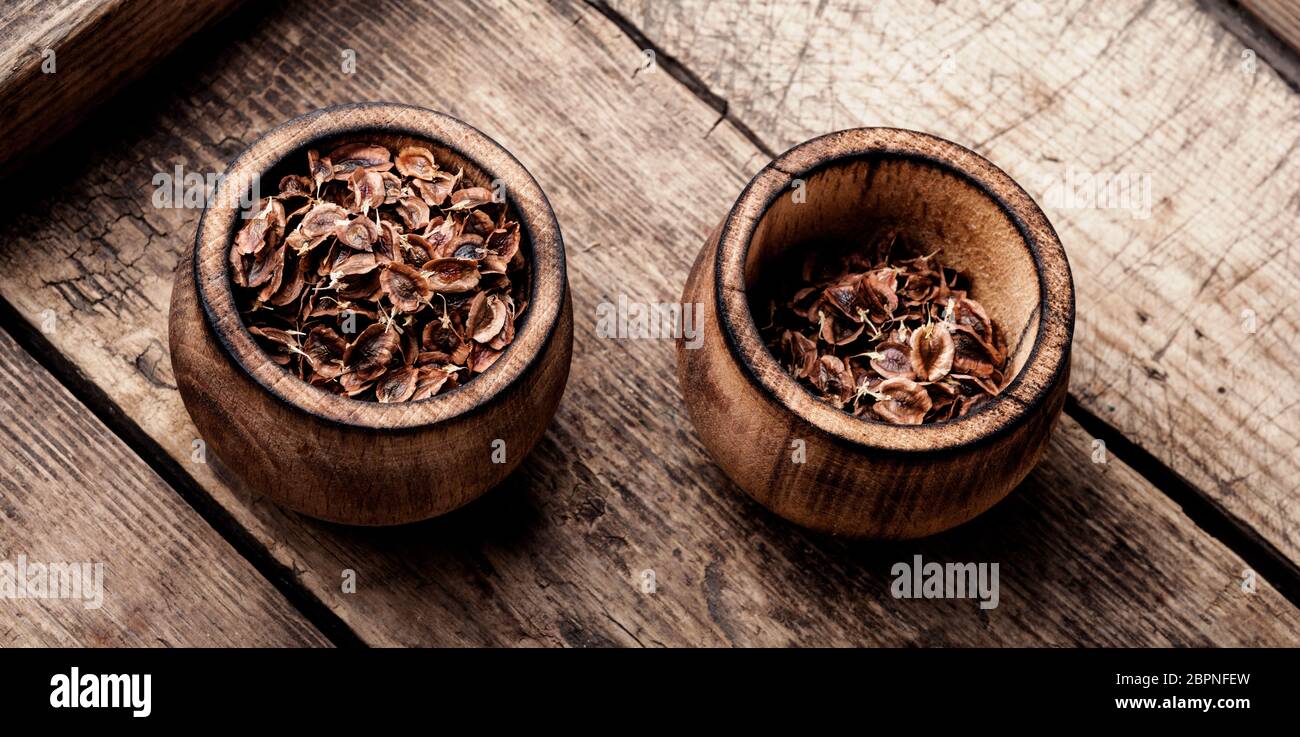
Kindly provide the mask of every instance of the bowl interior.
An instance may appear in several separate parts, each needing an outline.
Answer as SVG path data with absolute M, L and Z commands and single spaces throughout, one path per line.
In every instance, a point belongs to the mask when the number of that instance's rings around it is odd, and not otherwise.
M 370 143 L 384 146 L 394 153 L 412 145 L 429 149 L 440 169 L 453 172 L 460 171 L 466 186 L 475 186 L 493 189 L 499 184 L 508 189 L 509 182 L 500 182 L 476 162 L 455 149 L 435 141 L 405 133 L 376 129 L 354 131 L 343 134 L 330 134 L 304 144 L 286 154 L 262 174 L 258 185 L 263 196 L 278 191 L 278 184 L 283 176 L 291 174 L 305 175 L 308 170 L 308 150 L 315 149 L 324 157 L 337 146 L 347 143 Z M 524 277 L 526 281 L 525 290 L 531 303 L 534 296 L 533 262 L 534 252 L 527 228 L 521 228 L 519 246 L 525 257 Z M 521 219 L 514 203 L 506 198 L 506 216 L 517 221 Z M 468 383 L 417 402 L 430 402 L 464 388 Z M 525 309 L 515 329 L 522 330 L 531 316 L 532 309 Z M 231 234 L 232 241 L 237 230 L 244 223 L 238 222 Z M 362 401 L 342 395 L 336 395 L 346 401 Z M 514 346 L 513 342 L 503 350 L 508 353 Z
M 361 103 L 318 110 L 283 124 L 255 142 L 230 165 L 199 225 L 194 256 L 195 283 L 204 317 L 223 350 L 261 386 L 282 401 L 309 414 L 335 423 L 378 429 L 423 428 L 475 410 L 518 379 L 540 359 L 568 299 L 562 238 L 553 213 L 535 178 L 510 153 L 478 130 L 449 116 L 421 108 L 395 103 Z M 305 173 L 308 149 L 315 148 L 325 155 L 337 142 L 369 141 L 399 149 L 411 143 L 431 149 L 441 169 L 462 169 L 466 181 L 489 188 L 501 182 L 508 212 L 520 223 L 521 247 L 527 260 L 527 305 L 513 341 L 489 369 L 457 388 L 422 401 L 388 404 L 350 399 L 308 384 L 271 360 L 248 331 L 238 309 L 231 282 L 228 252 L 234 235 L 244 222 L 237 189 L 257 180 L 262 195 L 277 192 L 279 179 L 286 173 Z
M 1007 381 L 1013 380 L 1029 358 L 1037 328 L 1041 290 L 1033 255 L 1007 210 L 972 180 L 930 161 L 877 155 L 833 161 L 804 177 L 801 196 L 780 196 L 760 216 L 744 262 L 744 281 L 753 320 L 765 320 L 774 282 L 795 267 L 808 248 L 860 248 L 884 228 L 894 228 L 926 255 L 939 250 L 942 263 L 964 273 L 971 281 L 971 297 L 979 301 L 999 329 L 1008 348 Z
M 1003 435 L 1030 418 L 1067 373 L 1074 314 L 1074 292 L 1068 262 L 1058 237 L 1038 205 L 1010 177 L 987 160 L 955 143 L 916 131 L 885 128 L 861 128 L 831 133 L 795 146 L 770 163 L 751 180 L 723 222 L 717 236 L 713 294 L 722 341 L 745 377 L 781 411 L 795 414 L 814 430 L 867 453 L 944 453 L 975 446 Z M 999 394 L 959 419 L 919 425 L 897 425 L 855 417 L 814 396 L 780 365 L 760 335 L 758 325 L 768 323 L 767 279 L 780 279 L 801 249 L 851 246 L 871 237 L 882 227 L 895 227 L 926 252 L 942 249 L 942 263 L 966 274 L 973 294 L 996 323 L 1008 350 L 1007 382 Z

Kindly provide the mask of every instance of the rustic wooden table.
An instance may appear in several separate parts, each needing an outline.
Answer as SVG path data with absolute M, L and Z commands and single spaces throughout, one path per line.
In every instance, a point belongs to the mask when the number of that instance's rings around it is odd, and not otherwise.
M 251 3 L 180 43 L 214 12 L 196 10 L 174 36 L 157 2 L 119 0 L 63 4 L 43 16 L 23 1 L 6 10 L 3 90 L 11 114 L 55 93 L 75 115 L 131 75 L 87 74 L 87 36 L 133 12 L 157 19 L 148 32 L 177 51 L 55 143 L 62 119 L 15 124 L 34 143 L 6 187 L 0 230 L 0 417 L 0 559 L 104 561 L 105 605 L 89 611 L 76 601 L 0 599 L 0 645 L 1300 645 L 1300 431 L 1295 243 L 1300 239 L 1300 66 L 1286 40 L 1300 37 L 1294 3 L 1251 0 L 1227 7 L 1209 0 L 878 2 L 844 0 L 539 2 Z M 566 396 L 544 441 L 506 485 L 447 517 L 398 529 L 350 529 L 293 515 L 234 486 L 217 459 L 194 454 L 195 432 L 176 391 L 165 346 L 172 271 L 196 228 L 199 210 L 153 206 L 156 172 L 216 172 L 253 139 L 286 119 L 320 106 L 370 99 L 400 100 L 448 112 L 479 127 L 517 154 L 547 191 L 565 234 L 575 312 L 574 362 Z M 924 129 L 971 147 L 1004 168 L 1043 203 L 1069 253 L 1080 298 L 1070 401 L 1043 462 L 1011 497 L 974 522 L 930 540 L 888 544 L 853 543 L 809 534 L 772 516 L 733 487 L 704 453 L 682 408 L 671 342 L 602 340 L 595 333 L 596 305 L 605 301 L 674 302 L 699 246 L 749 178 L 778 151 L 820 133 L 864 124 Z M 890 565 L 920 553 L 926 560 L 1000 563 L 1000 606 L 984 611 L 968 600 L 917 601 L 892 598 Z M 1136 176 L 1151 187 L 1148 213 L 1051 200 L 1051 187 L 1079 174 Z M 69 43 L 44 88 L 29 64 Z M 159 56 L 124 35 L 121 53 L 137 68 Z

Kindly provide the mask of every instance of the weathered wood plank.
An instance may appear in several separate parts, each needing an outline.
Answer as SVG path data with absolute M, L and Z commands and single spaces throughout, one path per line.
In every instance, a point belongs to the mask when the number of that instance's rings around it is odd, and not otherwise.
M 1300 52 L 1300 6 L 1292 0 L 1239 0 L 1244 7 L 1294 50 Z
M 290 646 L 327 645 L 326 639 L 130 450 L 4 332 L 0 335 L 0 556 L 0 646 Z M 60 570 L 57 586 L 49 588 L 48 565 L 85 564 L 79 588 L 71 588 L 72 572 Z M 53 588 L 81 598 L 41 598 Z
M 777 151 L 823 132 L 862 124 L 924 129 L 970 146 L 1003 167 L 1043 204 L 1069 253 L 1079 295 L 1072 391 L 1084 407 L 1116 427 L 1300 565 L 1300 413 L 1297 402 L 1300 319 L 1293 282 L 1300 232 L 1300 95 L 1194 3 L 1172 0 L 1092 4 L 1084 0 L 1026 3 L 993 0 L 943 4 L 906 0 L 866 4 L 835 0 L 729 2 L 617 0 L 612 7 L 727 101 L 728 113 Z M 1112 175 L 1149 187 L 1150 202 L 1128 211 L 1055 196 L 1070 178 Z
M 8 173 L 16 163 L 68 131 L 88 112 L 174 50 L 189 37 L 231 10 L 239 0 L 191 0 L 181 3 L 158 0 L 7 0 L 0 9 L 0 173 Z
M 159 74 L 148 86 L 175 92 L 149 105 L 122 103 L 125 131 L 108 140 L 79 137 L 87 153 L 0 229 L 0 293 L 34 321 L 47 309 L 58 319 L 50 341 L 195 477 L 208 492 L 363 638 L 375 644 L 625 645 L 738 644 L 1038 644 L 1297 643 L 1297 611 L 1263 581 L 1254 595 L 1240 591 L 1242 563 L 1122 464 L 1093 465 L 1089 438 L 1067 421 L 1042 468 L 1007 502 L 971 525 L 934 540 L 889 546 L 855 545 L 808 535 L 768 515 L 725 481 L 696 441 L 676 388 L 670 342 L 602 340 L 595 333 L 595 306 L 606 300 L 674 301 L 703 238 L 765 157 L 667 74 L 641 71 L 642 52 L 602 16 L 581 4 L 400 3 L 388 0 L 371 7 L 334 2 L 239 16 L 247 32 L 224 49 L 192 48 L 183 74 Z M 219 168 L 245 143 L 284 119 L 316 105 L 390 97 L 449 111 L 484 129 L 521 157 L 547 191 L 566 235 L 575 312 L 574 368 L 556 420 L 538 449 L 503 487 L 448 517 L 398 529 L 349 529 L 300 518 L 228 486 L 216 466 L 189 462 L 194 432 L 176 394 L 165 351 L 166 312 L 172 269 L 197 223 L 197 211 L 154 209 L 150 177 L 179 163 L 199 173 Z M 917 553 L 934 560 L 1001 562 L 1002 597 L 997 610 L 979 611 L 971 601 L 919 602 L 891 598 L 889 567 Z M 440 53 L 389 49 L 393 38 L 443 39 Z M 355 75 L 340 70 L 345 49 L 358 51 Z M 345 569 L 357 573 L 357 593 L 339 591 Z M 642 592 L 644 570 L 655 573 L 655 593 Z

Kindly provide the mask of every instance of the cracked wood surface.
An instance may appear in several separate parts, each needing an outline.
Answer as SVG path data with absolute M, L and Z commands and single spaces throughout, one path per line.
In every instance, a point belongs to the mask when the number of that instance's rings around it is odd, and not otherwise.
M 674 302 L 696 251 L 747 180 L 768 158 L 668 74 L 639 71 L 645 57 L 620 29 L 585 4 L 380 2 L 363 10 L 339 0 L 277 9 L 245 8 L 225 38 L 196 43 L 113 110 L 120 133 L 82 132 L 62 147 L 62 166 L 0 225 L 0 293 L 34 323 L 48 309 L 59 319 L 48 339 L 244 527 L 366 642 L 382 645 L 1053 644 L 1300 644 L 1300 614 L 1265 581 L 1253 595 L 1241 589 L 1244 563 L 1122 463 L 1093 464 L 1091 438 L 1065 418 L 1042 465 L 1008 500 L 971 524 L 937 538 L 905 544 L 855 544 L 809 535 L 771 516 L 728 483 L 695 439 L 676 386 L 671 342 L 601 340 L 595 334 L 595 307 L 602 301 Z M 350 529 L 295 516 L 229 485 L 218 465 L 190 462 L 193 430 L 175 390 L 164 346 L 171 272 L 197 225 L 198 211 L 153 208 L 150 179 L 178 164 L 199 172 L 218 170 L 258 134 L 312 107 L 363 99 L 396 99 L 451 112 L 498 139 L 530 168 L 550 198 L 566 236 L 575 315 L 574 367 L 558 415 L 538 448 L 504 485 L 468 507 L 437 520 L 396 529 Z M 1002 592 L 998 609 L 981 611 L 973 601 L 907 601 L 890 597 L 891 565 L 916 554 L 935 561 L 998 561 Z M 445 53 L 397 51 L 383 44 L 395 38 L 444 38 Z M 340 72 L 342 50 L 357 50 L 356 74 Z M 357 571 L 357 593 L 339 591 L 344 569 Z M 645 571 L 654 571 L 655 591 L 644 593 Z
M 0 9 L 0 171 L 8 173 L 22 160 L 72 128 L 85 114 L 166 56 L 192 35 L 230 11 L 239 0 L 188 0 L 182 4 L 165 0 L 7 0 Z
M 136 455 L 7 335 L 0 331 L 0 562 L 7 565 L 3 573 L 16 586 L 20 556 L 25 556 L 29 582 L 37 565 L 76 563 L 102 564 L 102 599 L 95 609 L 93 587 L 82 589 L 87 598 L 0 598 L 0 647 L 27 646 L 288 646 L 325 645 L 329 642 Z
M 1206 12 L 1188 0 L 1016 2 L 997 0 L 936 4 L 928 0 L 747 2 L 615 0 L 613 8 L 726 102 L 728 115 L 776 152 L 830 130 L 867 125 L 916 128 L 972 147 L 1012 175 L 1044 206 L 1069 254 L 1079 300 L 1071 391 L 1086 408 L 1163 462 L 1297 565 L 1300 561 L 1300 320 L 1294 281 L 1300 254 L 1300 96 Z M 1073 172 L 1149 177 L 1151 210 L 1087 209 L 1053 194 Z

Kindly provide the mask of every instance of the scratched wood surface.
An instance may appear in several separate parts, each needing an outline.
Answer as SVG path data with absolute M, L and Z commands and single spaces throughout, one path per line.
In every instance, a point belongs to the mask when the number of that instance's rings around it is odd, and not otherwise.
M 182 4 L 163 0 L 7 0 L 0 8 L 0 172 L 9 173 L 22 160 L 72 128 L 87 112 L 146 71 L 192 35 L 232 10 L 239 0 L 188 0 Z
M 0 333 L 0 563 L 8 564 L 3 573 L 16 588 L 20 570 L 39 595 L 37 566 L 71 563 L 102 564 L 100 596 L 95 594 L 93 572 L 76 598 L 0 597 L 0 646 L 296 646 L 329 644 L 327 640 L 122 442 L 5 334 Z
M 600 11 L 575 3 L 400 3 L 389 0 L 361 9 L 340 1 L 241 11 L 228 38 L 196 42 L 110 111 L 119 124 L 113 135 L 82 131 L 48 161 L 52 170 L 0 226 L 0 295 L 33 324 L 48 309 L 60 326 L 44 338 L 258 542 L 364 641 L 373 644 L 627 645 L 742 644 L 1298 644 L 1298 611 L 1263 580 L 1254 594 L 1243 590 L 1244 561 L 1186 518 L 1178 506 L 1121 462 L 1094 463 L 1091 437 L 1064 418 L 1044 463 L 1012 497 L 973 523 L 935 539 L 895 545 L 854 544 L 810 535 L 772 517 L 731 486 L 703 453 L 686 416 L 673 375 L 673 349 L 667 341 L 604 341 L 594 334 L 596 304 L 617 299 L 672 302 L 701 243 L 766 154 L 669 74 L 643 72 L 643 51 Z M 574 363 L 568 390 L 547 437 L 511 480 L 468 508 L 431 522 L 395 529 L 351 529 L 300 518 L 231 486 L 218 463 L 191 463 L 192 428 L 177 396 L 166 355 L 166 312 L 172 269 L 197 223 L 197 211 L 153 208 L 151 177 L 178 164 L 199 173 L 218 170 L 247 143 L 279 122 L 313 107 L 364 99 L 395 99 L 449 111 L 497 138 L 531 169 L 552 201 L 566 237 L 575 311 Z M 928 560 L 999 562 L 1002 592 L 998 609 L 980 611 L 972 601 L 907 601 L 890 597 L 890 565 L 919 553 Z M 391 38 L 443 38 L 450 51 L 435 55 L 388 48 Z M 342 593 L 341 576 L 350 569 L 357 575 L 357 593 Z M 356 50 L 356 73 L 342 71 L 341 55 Z M 654 592 L 644 592 L 645 571 L 654 571 Z
M 1159 459 L 1292 561 L 1300 564 L 1300 318 L 1293 275 L 1300 264 L 1300 95 L 1199 6 L 1186 0 L 932 3 L 927 0 L 748 2 L 615 0 L 611 6 L 725 102 L 729 119 L 775 151 L 825 131 L 867 124 L 923 129 L 969 146 L 1011 173 L 1045 208 L 1069 254 L 1079 296 L 1071 391 L 1084 407 Z M 1083 176 L 1129 175 L 1140 189 L 1149 180 L 1150 207 L 1096 208 L 1052 194 Z
M 1300 50 L 1300 5 L 1292 0 L 1240 0 L 1241 4 L 1262 22 L 1285 43 L 1295 50 Z

